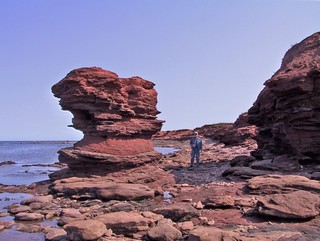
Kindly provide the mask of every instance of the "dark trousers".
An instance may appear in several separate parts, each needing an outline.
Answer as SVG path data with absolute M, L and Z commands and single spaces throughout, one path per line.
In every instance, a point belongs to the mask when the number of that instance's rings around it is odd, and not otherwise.
M 197 148 L 192 148 L 191 157 L 191 161 L 190 166 L 193 166 L 194 162 L 194 158 L 196 157 L 196 165 L 199 166 L 200 162 L 200 150 L 196 149 Z

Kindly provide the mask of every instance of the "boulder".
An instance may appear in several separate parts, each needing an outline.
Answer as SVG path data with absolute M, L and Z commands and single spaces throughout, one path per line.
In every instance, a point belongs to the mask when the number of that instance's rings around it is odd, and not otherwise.
M 147 233 L 148 238 L 152 239 L 150 240 L 165 241 L 173 241 L 177 240 L 182 239 L 182 234 L 178 229 L 173 226 L 173 224 L 165 223 L 163 224 L 157 225 L 157 226 L 150 229 Z
M 192 221 L 185 221 L 183 222 L 178 222 L 177 225 L 179 229 L 182 233 L 184 235 L 188 234 L 190 231 L 194 229 L 194 225 Z
M 0 220 L 0 226 L 3 226 L 5 230 L 6 229 L 11 229 L 15 224 L 15 223 L 10 221 L 4 220 Z
M 316 194 L 320 192 L 320 182 L 315 180 L 311 180 L 306 177 L 297 175 L 286 175 L 270 174 L 268 175 L 260 176 L 252 178 L 253 179 L 248 180 L 247 185 L 247 191 L 252 194 L 267 194 L 282 193 L 286 193 L 301 190 L 309 191 Z
M 15 214 L 23 212 L 30 212 L 31 210 L 32 209 L 28 206 L 22 205 L 12 205 L 8 207 L 8 212 L 12 214 Z
M 166 218 L 173 220 L 174 222 L 181 221 L 187 221 L 194 217 L 198 217 L 199 216 L 199 212 L 189 203 L 174 203 L 174 204 L 162 207 L 157 208 L 154 210 L 153 211 L 154 213 L 161 214 Z
M 235 206 L 235 201 L 234 197 L 230 196 L 214 196 L 212 197 L 208 197 L 204 202 L 205 208 L 230 208 Z
M 293 219 L 308 219 L 313 218 L 319 215 L 319 211 L 320 195 L 313 194 L 309 192 L 300 190 L 285 194 L 272 194 L 258 199 L 256 210 L 258 214 L 268 216 L 292 220 Z
M 63 226 L 68 224 L 71 223 L 78 221 L 81 221 L 85 219 L 86 218 L 85 215 L 81 215 L 83 216 L 75 217 L 71 217 L 61 216 L 58 220 L 57 224 L 60 226 Z
M 113 200 L 107 203 L 104 203 L 104 208 L 105 212 L 118 212 L 122 211 L 129 212 L 135 210 L 135 206 L 129 202 L 125 201 L 119 201 Z
M 104 223 L 108 229 L 112 229 L 112 231 L 116 234 L 131 235 L 140 231 L 144 231 L 148 230 L 151 226 L 154 226 L 154 222 L 150 219 L 143 217 L 140 213 L 134 212 L 114 212 L 112 213 L 108 213 L 100 215 L 99 215 L 94 219 Z
M 107 230 L 105 224 L 97 220 L 80 220 L 82 221 L 78 221 L 72 222 L 64 226 L 65 231 L 67 232 L 67 236 L 70 240 L 75 241 L 98 240 L 97 239 L 101 237 L 102 237 Z
M 62 208 L 61 211 L 61 216 L 73 218 L 81 218 L 82 216 L 82 215 L 78 209 L 70 208 Z
M 36 233 L 43 232 L 44 231 L 44 227 L 40 224 L 26 223 L 16 223 L 16 230 L 22 232 L 32 233 Z
M 0 210 L 0 217 L 5 217 L 9 215 L 7 212 L 4 212 Z
M 301 170 L 301 166 L 297 160 L 286 155 L 282 155 L 276 157 L 272 159 L 267 159 L 253 162 L 250 167 L 253 169 L 265 170 L 287 172 L 295 172 Z
M 141 215 L 146 218 L 150 219 L 154 222 L 156 222 L 163 219 L 164 217 L 163 215 L 154 213 L 149 211 L 144 211 L 140 213 L 142 214 Z
M 15 220 L 22 221 L 36 221 L 44 219 L 44 215 L 43 215 L 39 213 L 33 213 L 21 212 L 15 215 Z
M 48 195 L 46 196 L 36 196 L 29 198 L 26 199 L 21 201 L 20 204 L 23 205 L 30 205 L 32 203 L 49 203 L 51 202 L 53 198 L 52 195 Z
M 45 239 L 48 241 L 58 241 L 63 240 L 63 238 L 67 239 L 67 233 L 64 229 L 60 228 L 50 228 L 46 231 L 45 235 Z
M 231 175 L 240 177 L 241 178 L 246 179 L 251 178 L 257 176 L 265 175 L 270 173 L 270 171 L 264 170 L 259 170 L 250 168 L 252 167 L 240 166 L 235 166 L 233 167 L 227 168 L 222 174 L 223 176 L 227 176 Z

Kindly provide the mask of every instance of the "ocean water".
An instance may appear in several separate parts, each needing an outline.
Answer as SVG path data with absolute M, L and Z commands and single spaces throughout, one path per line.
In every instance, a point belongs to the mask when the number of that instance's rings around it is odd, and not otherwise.
M 8 164 L 0 165 L 0 183 L 7 185 L 30 185 L 31 183 L 48 179 L 48 175 L 59 169 L 54 167 L 46 166 L 58 162 L 58 151 L 62 148 L 73 146 L 73 142 L 66 142 L 46 141 L 34 142 L 4 141 L 0 141 L 0 163 L 8 161 L 14 162 L 16 164 Z M 155 149 L 163 154 L 168 154 L 177 151 L 173 148 L 159 147 L 155 147 Z
M 8 161 L 14 162 L 16 164 L 6 164 L 0 166 L 0 183 L 8 185 L 19 185 L 24 184 L 28 185 L 34 182 L 45 180 L 47 180 L 50 173 L 59 169 L 53 167 L 45 166 L 58 162 L 58 156 L 57 151 L 62 148 L 72 146 L 74 143 L 52 142 L 51 141 L 45 142 L 24 142 L 12 141 L 8 142 L 2 141 L 0 143 L 0 163 Z

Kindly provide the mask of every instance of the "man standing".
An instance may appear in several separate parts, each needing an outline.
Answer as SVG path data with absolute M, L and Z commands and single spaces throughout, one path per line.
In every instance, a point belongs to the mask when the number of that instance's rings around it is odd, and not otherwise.
M 193 137 L 192 137 L 190 141 L 191 151 L 191 160 L 190 167 L 193 167 L 194 161 L 194 157 L 196 157 L 196 166 L 198 167 L 200 163 L 200 151 L 202 151 L 202 139 L 199 137 L 198 132 L 195 132 Z

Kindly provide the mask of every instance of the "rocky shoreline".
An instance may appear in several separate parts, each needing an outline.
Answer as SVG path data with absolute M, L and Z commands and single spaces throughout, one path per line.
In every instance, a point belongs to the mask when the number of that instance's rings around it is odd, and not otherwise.
M 315 33 L 290 49 L 285 56 L 280 69 L 265 83 L 265 87 L 248 113 L 242 113 L 234 123 L 224 123 L 208 125 L 192 130 L 183 130 L 160 132 L 163 121 L 157 119 L 157 94 L 153 83 L 138 77 L 120 78 L 115 73 L 95 67 L 75 69 L 51 89 L 59 99 L 63 110 L 69 110 L 73 115 L 73 127 L 84 132 L 84 138 L 71 147 L 60 149 L 59 160 L 63 164 L 62 169 L 49 175 L 50 180 L 26 186 L 0 186 L 0 192 L 27 193 L 34 196 L 8 206 L 0 215 L 12 217 L 13 221 L 0 220 L 0 230 L 14 230 L 42 234 L 44 239 L 50 241 L 78 241 L 85 240 L 108 241 L 116 240 L 179 241 L 221 241 L 232 240 L 253 241 L 257 240 L 288 241 L 320 240 L 320 161 L 319 97 L 320 85 L 320 33 Z M 194 131 L 198 131 L 203 139 L 204 146 L 199 167 L 189 168 L 190 151 L 189 140 Z M 155 150 L 153 146 L 173 147 L 179 150 L 175 153 L 163 155 Z
M 0 192 L 21 192 L 33 194 L 33 197 L 9 206 L 6 212 L 0 214 L 13 216 L 15 221 L 8 222 L 4 221 L 0 222 L 1 229 L 10 229 L 15 224 L 17 230 L 25 232 L 39 232 L 44 234 L 47 240 L 97 240 L 101 241 L 112 240 L 313 240 L 317 240 L 320 234 L 319 197 L 320 186 L 319 182 L 300 175 L 269 174 L 251 178 L 236 176 L 232 177 L 223 175 L 230 167 L 230 160 L 240 155 L 246 157 L 256 146 L 229 146 L 210 140 L 205 140 L 205 148 L 202 154 L 202 163 L 199 168 L 189 169 L 189 149 L 188 142 L 167 141 L 157 141 L 156 145 L 174 146 L 180 148 L 179 152 L 162 156 L 159 162 L 116 172 L 101 176 L 72 177 L 55 181 L 40 182 L 29 186 L 0 186 Z M 58 224 L 50 227 L 40 223 L 44 220 L 55 220 Z

